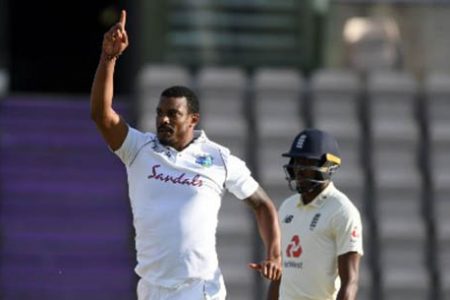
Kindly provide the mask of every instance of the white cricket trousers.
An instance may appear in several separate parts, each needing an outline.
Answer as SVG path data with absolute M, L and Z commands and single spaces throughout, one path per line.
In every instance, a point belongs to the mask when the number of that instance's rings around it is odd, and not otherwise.
M 199 279 L 192 280 L 176 288 L 168 288 L 156 285 L 153 285 L 141 278 L 138 283 L 137 290 L 138 300 L 225 300 L 226 294 L 223 278 L 222 277 L 217 281 L 206 281 Z

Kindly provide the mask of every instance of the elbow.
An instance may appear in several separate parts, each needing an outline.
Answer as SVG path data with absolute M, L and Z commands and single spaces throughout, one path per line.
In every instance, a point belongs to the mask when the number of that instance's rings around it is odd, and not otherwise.
M 120 122 L 120 116 L 116 114 L 113 110 L 106 111 L 100 110 L 94 110 L 96 109 L 92 110 L 90 116 L 92 121 L 96 124 L 98 128 L 105 129 L 110 129 L 116 125 Z
M 106 119 L 104 115 L 98 112 L 92 111 L 90 115 L 92 121 L 98 126 L 102 128 L 107 124 Z
M 91 110 L 90 116 L 91 120 L 95 122 L 96 124 L 100 119 L 101 121 L 101 114 L 94 110 Z
M 272 202 L 270 201 L 263 201 L 256 207 L 254 207 L 254 209 L 257 214 L 261 214 L 267 217 L 271 216 L 272 217 L 276 217 L 277 213 L 276 209 Z
M 101 109 L 91 108 L 90 116 L 91 120 L 95 122 L 98 125 L 105 125 L 107 124 L 110 117 L 109 116 L 109 115 L 102 110 Z
M 92 121 L 95 123 L 98 128 L 100 128 L 105 129 L 109 127 L 111 123 L 108 118 L 108 117 L 103 114 L 100 112 L 92 111 L 90 116 Z
M 339 297 L 336 299 L 356 299 L 357 294 L 358 290 L 358 278 L 352 278 L 352 279 L 346 282 L 341 282 L 341 289 L 339 294 L 345 297 Z
M 97 105 L 95 105 L 95 101 L 91 98 L 90 115 L 91 120 L 95 122 L 96 123 L 100 120 L 102 119 L 103 113 L 102 109 Z
M 358 287 L 359 281 L 359 276 L 356 274 L 352 274 L 354 275 L 347 277 L 349 278 L 342 278 L 341 276 L 341 286 L 347 286 L 353 288 Z

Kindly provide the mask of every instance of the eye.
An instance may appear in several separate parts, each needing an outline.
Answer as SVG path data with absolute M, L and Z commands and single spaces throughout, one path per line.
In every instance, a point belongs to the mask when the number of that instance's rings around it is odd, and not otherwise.
M 176 118 L 180 116 L 182 114 L 177 110 L 170 110 L 168 113 L 168 117 L 171 118 Z

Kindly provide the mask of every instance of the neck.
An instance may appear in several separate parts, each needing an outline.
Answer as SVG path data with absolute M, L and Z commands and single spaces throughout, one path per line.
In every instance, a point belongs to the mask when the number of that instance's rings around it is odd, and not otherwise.
M 181 151 L 189 146 L 194 140 L 195 139 L 193 131 L 191 133 L 187 135 L 185 139 L 180 140 L 180 142 L 175 145 L 172 145 L 172 147 L 178 151 Z
M 301 194 L 303 204 L 306 204 L 304 205 L 311 203 L 323 190 L 329 185 L 330 181 L 329 181 L 322 183 L 316 187 L 313 191 L 309 192 L 305 192 Z

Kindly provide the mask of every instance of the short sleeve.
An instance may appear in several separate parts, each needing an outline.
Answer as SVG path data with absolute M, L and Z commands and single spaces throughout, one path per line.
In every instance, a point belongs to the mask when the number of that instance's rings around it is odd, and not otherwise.
M 333 219 L 335 231 L 337 254 L 338 256 L 349 252 L 356 252 L 363 255 L 363 234 L 361 218 L 359 212 L 354 206 L 343 208 Z
M 148 139 L 147 135 L 131 127 L 130 126 L 127 135 L 121 147 L 114 152 L 121 160 L 126 166 L 131 165 L 137 155 L 139 151 Z
M 225 186 L 231 193 L 241 200 L 247 198 L 253 194 L 257 189 L 259 185 L 256 181 L 251 175 L 250 171 L 246 165 L 245 162 L 234 156 L 230 155 L 227 162 L 227 176 Z

